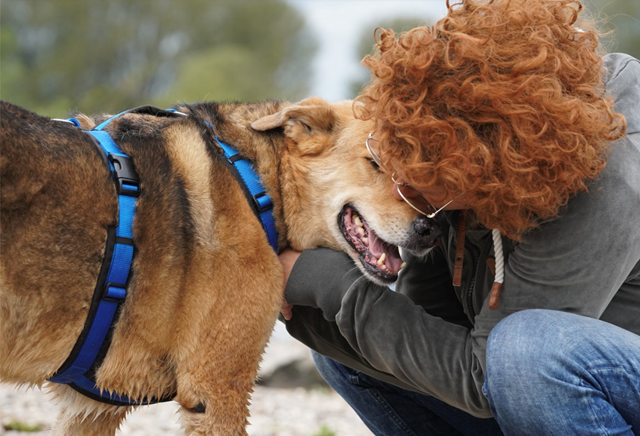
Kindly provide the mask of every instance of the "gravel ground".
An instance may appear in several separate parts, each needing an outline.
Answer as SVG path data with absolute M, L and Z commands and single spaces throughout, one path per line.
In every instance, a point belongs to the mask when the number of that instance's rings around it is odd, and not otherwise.
M 307 389 L 303 387 L 288 388 L 257 386 L 252 398 L 250 425 L 247 430 L 250 436 L 371 436 L 372 434 L 338 394 L 328 388 Z M 49 401 L 45 393 L 37 389 L 17 389 L 10 385 L 0 384 L 0 435 L 13 436 L 43 436 L 49 434 L 49 430 L 57 414 L 57 408 L 53 401 Z M 178 408 L 176 403 L 171 402 L 142 407 L 134 411 L 123 424 L 117 436 L 167 436 L 182 435 L 176 412 Z M 294 361 L 303 364 L 296 367 L 309 367 L 311 359 L 308 349 L 288 336 L 279 322 L 265 356 L 261 371 L 262 378 L 268 382 L 271 375 Z M 42 430 L 28 433 L 9 430 L 4 430 L 4 426 L 13 421 L 31 425 L 42 425 Z M 280 372 L 278 379 L 284 377 Z M 294 378 L 299 379 L 299 374 Z
M 337 436 L 371 436 L 371 432 L 362 423 L 356 415 L 335 392 L 327 390 L 306 390 L 302 388 L 289 389 L 269 388 L 258 386 L 253 396 L 248 434 L 252 436 L 309 436 L 318 435 L 329 436 L 329 430 Z M 46 394 L 37 389 L 17 390 L 10 386 L 2 384 L 0 388 L 0 422 L 3 426 L 13 421 L 31 425 L 42 425 L 42 431 L 31 432 L 5 431 L 0 426 L 0 434 L 8 436 L 44 436 L 49 434 L 48 430 L 55 420 L 57 408 L 53 402 L 47 401 Z M 126 436 L 177 436 L 182 434 L 176 413 L 178 408 L 177 403 L 164 403 L 151 406 L 144 406 L 134 411 L 123 424 L 117 435 Z

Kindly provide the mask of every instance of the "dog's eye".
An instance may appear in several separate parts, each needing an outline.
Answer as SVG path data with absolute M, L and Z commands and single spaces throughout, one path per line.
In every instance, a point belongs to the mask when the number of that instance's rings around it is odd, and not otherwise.
M 374 160 L 372 158 L 370 161 L 371 166 L 376 169 L 379 170 L 380 168 L 379 164 Z

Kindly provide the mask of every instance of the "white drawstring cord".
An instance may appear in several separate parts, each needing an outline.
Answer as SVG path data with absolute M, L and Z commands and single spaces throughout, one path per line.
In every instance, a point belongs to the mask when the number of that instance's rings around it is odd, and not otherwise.
M 495 282 L 502 283 L 504 282 L 504 257 L 503 250 L 501 232 L 497 229 L 493 229 L 492 233 L 496 263 L 496 267 Z
M 499 300 L 504 280 L 504 257 L 501 232 L 497 229 L 493 229 L 492 233 L 495 257 L 495 274 L 494 283 L 491 290 L 489 304 L 490 309 L 495 310 L 499 308 Z

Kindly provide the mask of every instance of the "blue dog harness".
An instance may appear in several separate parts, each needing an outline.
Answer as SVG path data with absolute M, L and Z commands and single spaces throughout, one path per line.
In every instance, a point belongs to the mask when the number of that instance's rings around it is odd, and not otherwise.
M 80 393 L 96 401 L 121 406 L 143 405 L 172 400 L 175 394 L 160 398 L 145 398 L 138 401 L 99 389 L 95 382 L 96 371 L 102 363 L 110 345 L 112 333 L 126 297 L 135 249 L 133 234 L 133 224 L 136 208 L 136 199 L 141 194 L 139 177 L 129 156 L 123 153 L 107 132 L 103 130 L 114 119 L 126 113 L 149 113 L 159 116 L 187 116 L 174 110 L 162 110 L 148 105 L 123 112 L 110 118 L 91 130 L 84 130 L 95 140 L 106 157 L 116 185 L 119 207 L 117 227 L 109 226 L 105 255 L 85 325 L 69 357 L 49 381 L 68 385 Z M 227 164 L 240 184 L 254 212 L 262 224 L 271 246 L 277 251 L 277 233 L 273 216 L 273 205 L 250 162 L 230 146 L 219 141 L 214 131 L 215 140 L 222 150 Z M 80 128 L 80 123 L 72 117 L 66 121 Z
M 229 168 L 242 188 L 259 221 L 261 222 L 268 239 L 269 243 L 276 253 L 278 252 L 278 236 L 273 215 L 273 202 L 263 186 L 258 175 L 253 168 L 250 161 L 232 147 L 220 141 L 214 131 L 214 138 L 223 151 L 227 163 Z M 213 129 L 211 123 L 205 123 L 208 125 Z

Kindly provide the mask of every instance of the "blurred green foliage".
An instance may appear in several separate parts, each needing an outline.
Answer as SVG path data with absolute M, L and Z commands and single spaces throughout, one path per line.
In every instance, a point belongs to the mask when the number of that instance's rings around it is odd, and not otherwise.
M 633 56 L 640 59 L 640 0 L 582 0 L 587 13 L 596 23 L 600 29 L 609 33 L 603 37 L 602 43 L 608 52 L 622 52 Z
M 582 0 L 586 17 L 594 21 L 599 29 L 605 33 L 601 42 L 607 52 L 622 52 L 640 59 L 640 0 Z M 400 18 L 391 21 L 376 23 L 366 27 L 367 31 L 362 34 L 357 52 L 359 59 L 363 59 L 366 55 L 372 52 L 374 41 L 372 29 L 379 27 L 393 29 L 397 34 L 426 23 L 414 18 Z M 355 97 L 369 81 L 368 71 L 363 68 L 363 74 L 361 79 L 353 81 L 351 85 L 352 94 Z
M 336 436 L 336 433 L 328 427 L 326 425 L 322 425 L 321 428 L 312 436 Z
M 14 420 L 12 420 L 2 426 L 5 431 L 28 432 L 38 432 L 43 429 L 43 425 L 39 424 L 29 424 Z
M 69 111 L 78 110 L 86 113 L 115 112 L 145 104 L 168 106 L 180 101 L 219 100 L 260 100 L 270 98 L 293 100 L 303 98 L 308 92 L 311 61 L 317 49 L 317 43 L 306 29 L 304 19 L 297 10 L 283 0 L 31 0 L 13 0 L 0 2 L 0 98 L 49 116 L 65 116 Z
M 319 45 L 305 26 L 304 16 L 284 0 L 0 0 L 0 97 L 45 115 L 61 117 L 74 110 L 90 113 L 118 111 L 145 104 L 168 106 L 181 101 L 216 100 L 260 100 L 270 98 L 299 100 L 309 93 L 312 60 Z M 608 34 L 602 41 L 607 51 L 621 51 L 640 58 L 640 0 L 583 0 L 587 11 Z M 426 23 L 414 18 L 372 23 L 365 27 L 357 52 L 359 60 L 372 51 L 373 44 L 373 28 L 380 26 L 400 32 Z M 351 84 L 352 96 L 356 95 L 368 81 L 368 72 L 363 68 L 361 78 Z

